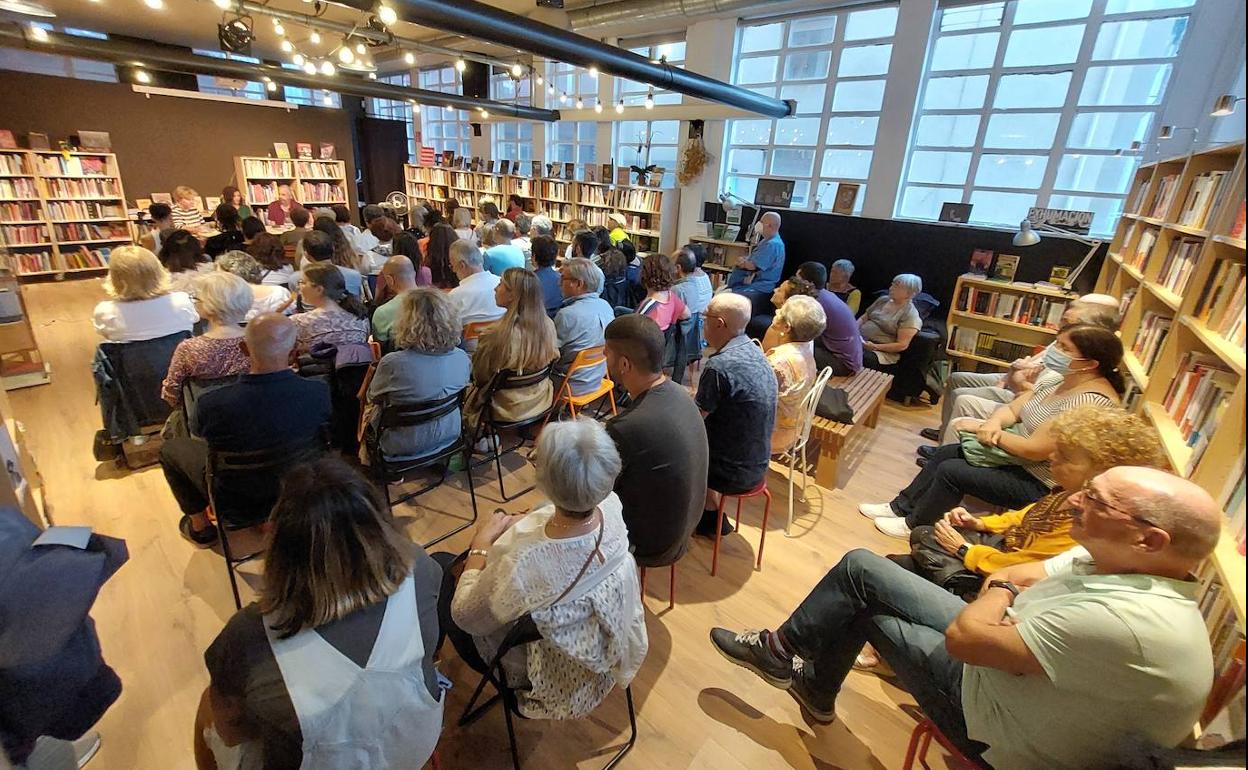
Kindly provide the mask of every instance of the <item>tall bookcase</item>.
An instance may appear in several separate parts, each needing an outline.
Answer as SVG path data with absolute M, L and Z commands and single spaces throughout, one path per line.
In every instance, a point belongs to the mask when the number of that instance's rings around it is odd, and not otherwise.
M 1245 624 L 1244 481 L 1246 367 L 1244 344 L 1245 250 L 1243 234 L 1245 168 L 1244 145 L 1238 142 L 1144 165 L 1138 169 L 1096 290 L 1123 298 L 1124 313 L 1122 329 L 1126 368 L 1133 383 L 1130 404 L 1156 426 L 1173 470 L 1200 485 L 1224 507 L 1224 532 L 1214 555 L 1202 571 L 1201 606 L 1209 626 L 1219 672 L 1238 667 L 1238 686 L 1242 686 Z
M 235 176 L 245 201 L 257 216 L 267 223 L 267 206 L 277 199 L 279 186 L 290 185 L 295 201 L 306 207 L 327 206 L 348 203 L 345 161 L 337 160 L 291 159 L 265 157 L 237 156 L 235 160 Z
M 8 265 L 17 277 L 58 276 L 106 271 L 110 249 L 133 241 L 117 159 L 113 153 L 79 151 L 2 149 L 0 153 L 0 242 L 9 250 Z
M 1074 295 L 1057 290 L 1027 284 L 990 280 L 980 275 L 966 274 L 959 277 L 955 286 L 954 299 L 947 317 L 948 340 L 946 352 L 955 365 L 970 369 L 1006 369 L 1014 359 L 1031 355 L 1033 351 L 1052 342 L 1059 324 L 1060 315 Z
M 572 234 L 566 225 L 574 218 L 584 219 L 590 226 L 609 226 L 607 216 L 615 211 L 625 216 L 629 224 L 626 228 L 640 252 L 670 251 L 675 248 L 678 195 L 677 190 L 487 173 L 407 164 L 404 168 L 405 190 L 412 201 L 426 200 L 439 206 L 451 197 L 473 210 L 487 200 L 492 200 L 503 211 L 509 196 L 515 194 L 523 200 L 525 211 L 548 215 L 555 226 L 555 236 L 562 244 L 570 243 Z

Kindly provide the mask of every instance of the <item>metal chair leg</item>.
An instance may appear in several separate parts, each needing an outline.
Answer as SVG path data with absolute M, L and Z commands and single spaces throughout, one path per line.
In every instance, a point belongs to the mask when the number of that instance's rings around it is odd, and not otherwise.
M 633 698 L 631 692 L 631 685 L 625 688 L 625 693 L 630 726 L 630 735 L 626 744 L 618 751 L 604 768 L 604 770 L 610 770 L 615 767 L 626 754 L 632 749 L 636 742 L 637 734 L 637 727 L 635 710 Z
M 669 610 L 674 608 L 674 604 L 676 588 L 676 563 L 674 562 L 670 565 L 669 588 Z
M 756 568 L 761 570 L 765 540 L 772 498 L 768 489 L 764 486 L 763 491 L 763 495 L 765 499 L 765 504 L 762 523 Z
M 511 709 L 505 701 L 504 706 L 504 711 L 510 749 L 514 770 L 520 770 L 521 766 L 519 757 L 517 740 Z
M 724 517 L 724 505 L 726 497 L 721 494 L 719 500 L 717 511 L 717 516 L 711 573 L 712 576 L 716 576 L 720 548 L 722 536 L 722 528 Z
M 240 591 L 238 587 L 234 561 L 229 544 L 228 533 L 219 516 L 216 521 L 216 525 L 224 559 L 236 608 L 241 611 L 242 607 Z

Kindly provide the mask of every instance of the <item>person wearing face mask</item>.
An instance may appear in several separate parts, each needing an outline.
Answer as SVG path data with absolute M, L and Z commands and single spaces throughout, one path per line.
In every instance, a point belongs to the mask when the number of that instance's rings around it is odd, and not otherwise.
M 785 260 L 785 246 L 779 235 L 781 224 L 781 216 L 774 212 L 766 212 L 759 220 L 755 227 L 760 240 L 747 256 L 743 257 L 728 278 L 728 286 L 733 292 L 748 295 L 760 295 L 765 301 L 777 287 Z
M 1016 507 L 1038 500 L 1056 485 L 1047 460 L 1056 447 L 1050 421 L 1060 413 L 1085 405 L 1116 407 L 1125 384 L 1118 368 L 1124 351 L 1118 336 L 1100 326 L 1076 325 L 1060 329 L 1054 347 L 1045 353 L 1045 367 L 1059 375 L 1022 394 L 984 421 L 962 418 L 952 424 L 964 440 L 937 448 L 912 482 L 888 503 L 861 503 L 858 511 L 875 521 L 876 528 L 892 537 L 909 538 L 912 528 L 933 524 L 969 494 L 993 505 Z M 976 442 L 965 440 L 972 435 Z

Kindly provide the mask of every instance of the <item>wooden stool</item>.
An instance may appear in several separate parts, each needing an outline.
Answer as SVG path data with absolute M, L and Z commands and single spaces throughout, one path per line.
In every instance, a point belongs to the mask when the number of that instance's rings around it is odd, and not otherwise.
M 728 497 L 737 497 L 735 525 L 739 531 L 742 500 L 751 497 L 761 496 L 765 497 L 765 503 L 756 568 L 761 570 L 762 558 L 768 520 L 772 498 L 764 478 L 757 486 L 746 492 L 733 495 L 720 493 L 711 573 L 714 577 L 717 573 L 717 566 L 722 534 L 722 526 L 724 518 L 724 504 Z
M 669 610 L 674 608 L 674 603 L 676 587 L 676 570 L 677 564 L 674 562 L 668 566 L 670 571 L 669 580 Z M 644 603 L 647 567 L 642 566 L 640 569 L 640 579 L 641 597 Z

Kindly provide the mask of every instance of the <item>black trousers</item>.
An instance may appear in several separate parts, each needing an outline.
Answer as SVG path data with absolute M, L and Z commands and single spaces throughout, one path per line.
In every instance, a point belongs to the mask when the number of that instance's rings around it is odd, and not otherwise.
M 172 438 L 166 440 L 162 446 L 160 456 L 160 464 L 168 484 L 182 512 L 189 515 L 203 512 L 209 506 L 207 482 L 208 445 L 201 440 L 189 438 Z
M 442 583 L 438 601 L 438 613 L 440 633 L 438 648 L 441 648 L 443 640 L 449 638 L 456 652 L 462 660 L 474 670 L 483 674 L 487 671 L 488 666 L 477 650 L 473 636 L 459 627 L 453 620 L 451 607 L 457 585 L 457 576 L 454 569 L 466 558 L 466 554 L 457 555 L 447 552 L 436 552 L 430 555 L 443 569 Z
M 834 376 L 848 376 L 856 373 L 844 361 L 837 357 L 816 339 L 813 346 L 813 353 L 817 369 L 820 371 L 827 367 L 831 367 Z

